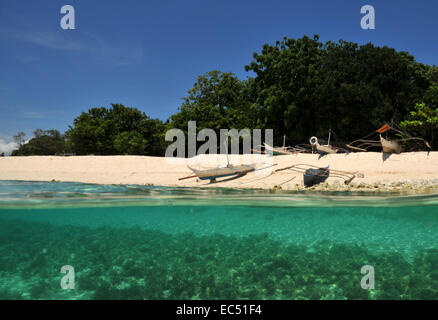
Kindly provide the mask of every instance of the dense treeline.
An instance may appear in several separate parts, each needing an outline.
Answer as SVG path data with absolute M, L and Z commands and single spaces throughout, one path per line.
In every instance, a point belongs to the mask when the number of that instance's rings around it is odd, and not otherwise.
M 318 41 L 318 37 L 312 38 L 304 37 L 300 39 L 286 39 L 273 46 L 265 45 L 261 54 L 254 54 L 254 60 L 246 69 L 256 72 L 254 95 L 257 104 L 261 106 L 260 118 L 264 120 L 264 126 L 275 128 L 279 134 L 284 133 L 298 141 L 306 141 L 311 135 L 325 136 L 330 128 L 346 141 L 362 137 L 387 121 L 401 122 L 419 99 L 424 95 L 430 84 L 427 78 L 429 67 L 415 62 L 413 57 L 404 52 L 399 53 L 388 47 L 379 48 L 369 44 L 362 46 L 349 42 L 341 41 L 337 43 L 328 42 L 324 45 Z
M 134 108 L 129 108 L 119 104 L 112 104 L 111 109 L 102 108 L 92 108 L 87 113 L 83 112 L 80 116 L 75 119 L 73 124 L 66 133 L 66 147 L 70 151 L 80 155 L 90 154 L 103 155 L 129 154 L 144 155 L 160 155 L 164 154 L 164 124 L 159 120 L 155 119 L 151 119 L 144 113 Z
M 21 132 L 14 137 L 19 145 L 19 149 L 13 151 L 11 155 L 14 156 L 39 155 L 53 155 L 57 154 L 61 152 L 65 149 L 65 143 L 63 135 L 57 130 L 44 130 L 38 129 L 34 131 L 34 137 L 30 139 L 26 144 L 23 139 L 25 134 Z
M 244 68 L 256 75 L 245 80 L 238 79 L 234 74 L 212 71 L 200 76 L 178 109 L 165 123 L 156 119 L 151 119 L 141 111 L 115 103 L 109 108 L 93 108 L 77 117 L 64 136 L 45 131 L 21 146 L 13 155 L 50 154 L 62 152 L 107 155 L 121 154 L 164 155 L 166 144 L 164 137 L 167 129 L 178 128 L 187 131 L 187 121 L 196 121 L 198 130 L 209 128 L 216 130 L 233 128 L 240 129 L 247 128 L 274 129 L 274 139 L 286 135 L 290 143 L 304 143 L 313 135 L 325 137 L 330 128 L 341 141 L 348 142 L 362 137 L 387 122 L 398 124 L 432 142 L 433 146 L 437 147 L 436 138 L 438 127 L 438 68 L 419 63 L 406 52 L 400 52 L 388 47 L 377 47 L 371 44 L 361 45 L 345 41 L 321 43 L 316 35 L 312 38 L 305 36 L 299 39 L 285 38 L 274 45 L 265 44 L 260 53 L 254 53 L 253 60 Z M 55 145 L 44 149 L 49 141 L 53 141 Z

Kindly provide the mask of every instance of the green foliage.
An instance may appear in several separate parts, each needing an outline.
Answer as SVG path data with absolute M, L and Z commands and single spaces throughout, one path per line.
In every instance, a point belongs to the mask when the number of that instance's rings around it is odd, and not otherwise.
M 437 134 L 438 126 L 438 67 L 434 66 L 428 70 L 426 76 L 430 83 L 430 85 L 424 95 L 420 102 L 416 103 L 414 108 L 405 119 L 405 120 L 401 122 L 401 126 L 417 134 L 430 141 L 432 147 L 438 147 L 438 144 L 434 141 Z
M 346 141 L 356 139 L 374 130 L 382 123 L 390 119 L 403 119 L 410 109 L 424 94 L 429 85 L 427 74 L 429 67 L 416 62 L 409 54 L 386 47 L 376 47 L 371 44 L 361 45 L 345 41 L 321 43 L 318 36 L 311 38 L 305 36 L 299 39 L 291 39 L 285 38 L 274 46 L 265 44 L 260 54 L 254 54 L 254 61 L 244 68 L 257 74 L 252 84 L 255 102 L 260 106 L 259 117 L 267 128 L 274 128 L 277 135 L 287 134 L 294 142 L 305 142 L 311 135 L 325 136 L 330 128 Z
M 54 155 L 65 151 L 65 147 L 64 138 L 58 130 L 46 130 L 38 129 L 34 131 L 34 138 L 30 139 L 28 143 L 24 144 L 23 141 L 20 145 L 18 150 L 14 150 L 11 155 L 14 156 L 46 155 Z M 25 136 L 20 134 L 16 135 L 21 139 Z
M 410 116 L 408 120 L 401 122 L 402 127 L 413 131 L 420 134 L 425 137 L 429 137 L 432 144 L 434 143 L 434 138 L 438 129 L 438 107 L 432 108 L 434 107 L 427 106 L 424 102 L 416 104 L 414 110 L 410 112 Z
M 120 104 L 112 104 L 110 109 L 102 108 L 92 108 L 88 112 L 84 112 L 74 120 L 74 126 L 69 128 L 66 134 L 68 146 L 74 152 L 81 155 L 90 154 L 108 155 L 123 154 L 152 155 L 162 155 L 164 152 L 164 146 L 162 137 L 164 130 L 164 124 L 159 120 L 150 118 L 138 109 L 127 107 Z
M 260 53 L 254 53 L 253 60 L 245 69 L 254 73 L 256 77 L 240 80 L 234 74 L 213 70 L 199 77 L 175 114 L 164 124 L 159 119 L 151 119 L 138 109 L 126 107 L 120 104 L 112 104 L 111 108 L 92 108 L 75 119 L 73 124 L 66 133 L 66 146 L 69 151 L 80 155 L 91 154 L 105 155 L 126 154 L 152 155 L 163 156 L 168 144 L 164 138 L 167 129 L 178 128 L 187 133 L 188 121 L 196 121 L 198 131 L 209 127 L 217 132 L 221 129 L 274 129 L 275 139 L 287 135 L 289 143 L 306 143 L 311 136 L 325 137 L 331 128 L 338 143 L 354 141 L 373 131 L 385 122 L 392 121 L 399 123 L 404 120 L 403 126 L 414 129 L 425 138 L 435 135 L 436 126 L 433 114 L 438 106 L 438 68 L 419 63 L 406 52 L 400 52 L 388 47 L 377 47 L 370 43 L 363 45 L 342 40 L 324 43 L 319 41 L 319 35 L 312 38 L 305 36 L 299 39 L 285 38 L 274 45 L 265 44 Z M 22 144 L 24 132 L 14 137 L 18 143 Z M 37 152 L 29 145 L 27 153 L 32 154 Z M 416 105 L 416 110 L 411 112 L 411 108 Z M 427 105 L 431 112 L 425 111 Z
M 114 142 L 114 146 L 115 150 L 121 154 L 144 154 L 145 150 L 145 146 L 147 145 L 147 140 L 143 138 L 143 137 L 139 132 L 133 131 L 125 131 L 118 134 L 115 138 Z
M 423 99 L 426 104 L 436 107 L 438 107 L 438 83 L 431 85 L 424 95 L 424 99 Z
M 249 100 L 248 82 L 239 80 L 233 73 L 223 73 L 219 71 L 211 71 L 198 78 L 192 89 L 188 90 L 188 96 L 184 98 L 184 102 L 180 107 L 178 112 L 170 117 L 169 128 L 178 128 L 186 132 L 188 121 L 196 121 L 198 130 L 206 128 L 210 128 L 217 131 L 220 129 L 232 129 L 255 128 L 257 124 L 257 107 Z

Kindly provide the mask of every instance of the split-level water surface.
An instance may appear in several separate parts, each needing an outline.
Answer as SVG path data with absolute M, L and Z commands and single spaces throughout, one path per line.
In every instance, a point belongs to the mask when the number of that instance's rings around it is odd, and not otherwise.
M 285 193 L 247 190 L 167 188 L 138 186 L 109 186 L 72 183 L 2 181 L 0 185 L 0 298 L 5 299 L 438 299 L 438 195 L 408 197 L 338 194 Z M 371 266 L 374 270 L 374 289 L 362 289 L 362 278 L 370 275 L 361 273 L 362 266 Z M 60 282 L 73 284 L 75 289 L 63 289 Z M 62 266 L 71 266 L 65 274 L 60 272 Z

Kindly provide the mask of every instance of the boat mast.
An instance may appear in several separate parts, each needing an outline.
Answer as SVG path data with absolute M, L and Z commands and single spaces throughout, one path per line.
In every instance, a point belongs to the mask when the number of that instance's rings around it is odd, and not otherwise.
M 331 133 L 331 128 L 329 131 L 328 144 L 326 145 L 330 145 Z
M 286 137 L 284 134 L 283 145 L 283 150 L 285 147 L 285 141 Z
M 229 134 L 228 136 L 227 134 L 226 139 L 224 139 L 225 151 L 225 153 L 227 161 L 227 167 L 231 166 L 230 165 L 229 159 L 228 156 L 228 140 Z

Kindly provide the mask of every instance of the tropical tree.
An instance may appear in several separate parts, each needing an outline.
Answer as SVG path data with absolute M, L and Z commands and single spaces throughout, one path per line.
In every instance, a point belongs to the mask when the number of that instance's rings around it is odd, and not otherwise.
M 135 108 L 127 107 L 121 104 L 112 104 L 110 109 L 103 107 L 90 109 L 74 119 L 73 126 L 70 126 L 66 133 L 67 145 L 71 151 L 81 155 L 90 154 L 106 155 L 125 154 L 150 155 L 160 156 L 164 154 L 164 140 L 163 135 L 164 129 L 164 125 L 160 120 L 149 118 L 146 114 Z
M 13 151 L 11 155 L 14 156 L 46 155 L 54 155 L 65 151 L 65 147 L 64 138 L 58 130 L 48 130 L 36 129 L 34 132 L 34 137 L 30 139 L 28 143 L 21 143 L 18 149 Z
M 433 66 L 428 69 L 426 76 L 430 83 L 430 85 L 420 102 L 416 103 L 414 108 L 409 114 L 404 121 L 401 122 L 401 126 L 419 135 L 429 141 L 433 147 L 438 147 L 438 145 L 435 141 L 435 137 L 437 136 L 438 124 L 438 67 Z
M 422 98 L 430 84 L 428 76 L 429 67 L 416 62 L 414 58 L 405 52 L 399 52 L 389 47 L 377 47 L 371 44 L 361 45 L 341 40 L 336 43 L 330 41 L 325 43 L 319 42 L 319 38 L 316 34 L 312 39 L 306 36 L 298 39 L 285 38 L 274 45 L 264 44 L 261 53 L 254 53 L 254 60 L 244 68 L 257 74 L 251 84 L 251 97 L 260 107 L 258 115 L 266 128 L 273 128 L 276 136 L 286 134 L 295 142 L 307 141 L 311 135 L 325 136 L 331 127 L 345 142 L 357 139 L 370 132 L 387 120 L 399 121 L 405 118 L 411 107 Z
M 139 155 L 145 153 L 145 148 L 149 142 L 142 136 L 142 134 L 136 131 L 125 131 L 120 133 L 115 137 L 114 142 L 114 147 L 116 151 L 120 154 L 135 154 Z
M 188 121 L 196 121 L 198 130 L 209 128 L 217 131 L 220 129 L 232 129 L 255 128 L 257 124 L 257 106 L 250 101 L 248 83 L 240 80 L 232 73 L 225 73 L 215 70 L 198 77 L 197 81 L 192 88 L 188 92 L 188 96 L 183 98 L 183 103 L 179 108 L 178 112 L 170 117 L 169 124 L 169 128 L 178 128 L 187 132 Z
M 421 136 L 430 141 L 431 145 L 436 147 L 435 140 L 436 135 L 437 137 L 438 123 L 438 107 L 432 107 L 427 105 L 423 102 L 416 104 L 413 111 L 410 112 L 409 119 L 401 122 L 402 127 L 417 133 Z
M 24 137 L 27 135 L 23 132 L 22 131 L 18 132 L 15 136 L 13 136 L 14 141 L 21 147 L 22 146 L 24 142 Z

